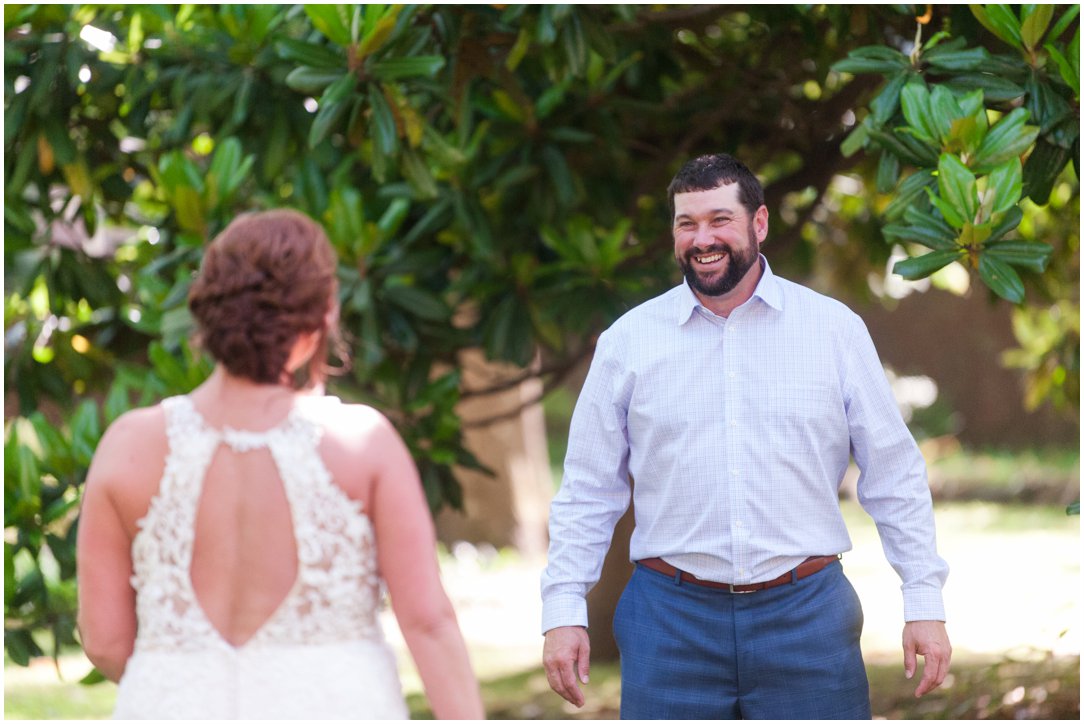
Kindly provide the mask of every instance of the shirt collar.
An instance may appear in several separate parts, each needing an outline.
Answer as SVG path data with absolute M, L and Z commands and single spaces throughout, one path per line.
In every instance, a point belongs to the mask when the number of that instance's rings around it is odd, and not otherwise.
M 783 307 L 783 297 L 778 278 L 774 275 L 766 258 L 761 254 L 759 258 L 762 265 L 763 273 L 751 297 L 758 298 L 770 307 L 781 311 Z M 682 285 L 678 288 L 676 311 L 676 320 L 678 325 L 684 325 L 691 317 L 697 307 L 703 307 L 703 305 L 689 286 L 687 280 L 683 280 Z

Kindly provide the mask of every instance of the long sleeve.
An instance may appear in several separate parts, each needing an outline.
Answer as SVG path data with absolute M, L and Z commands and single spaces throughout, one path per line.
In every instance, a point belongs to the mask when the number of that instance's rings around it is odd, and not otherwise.
M 858 500 L 876 523 L 886 557 L 902 580 L 905 621 L 924 620 L 946 620 L 941 591 L 948 574 L 948 564 L 937 554 L 934 519 L 924 460 L 897 407 L 868 331 L 859 317 L 853 316 L 846 345 L 844 373 L 845 402 L 853 456 L 861 472 L 858 484 Z
M 574 410 L 561 488 L 552 502 L 550 516 L 550 543 L 548 563 L 541 580 L 543 606 L 542 633 L 558 626 L 587 625 L 586 594 L 598 580 L 616 522 L 628 507 L 630 495 L 628 476 L 629 447 L 627 429 L 628 398 L 624 392 L 621 371 L 621 352 L 612 329 L 600 335 L 593 361 Z

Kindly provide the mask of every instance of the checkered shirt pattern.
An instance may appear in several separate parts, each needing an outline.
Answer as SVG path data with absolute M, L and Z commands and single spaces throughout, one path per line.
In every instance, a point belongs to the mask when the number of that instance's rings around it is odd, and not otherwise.
M 659 557 L 701 579 L 743 584 L 772 579 L 795 567 L 808 556 L 842 553 L 853 548 L 838 505 L 838 490 L 852 455 L 860 471 L 858 500 L 876 523 L 888 561 L 901 577 L 905 620 L 945 620 L 941 591 L 949 568 L 937 554 L 933 514 L 924 461 L 901 416 L 864 322 L 843 304 L 774 275 L 762 255 L 763 275 L 751 299 L 723 319 L 706 310 L 685 283 L 629 311 L 600 336 L 592 364 L 573 413 L 562 485 L 551 506 L 549 561 L 542 575 L 543 631 L 562 625 L 587 625 L 586 593 L 598 580 L 614 527 L 634 495 L 635 528 L 630 545 L 631 560 Z

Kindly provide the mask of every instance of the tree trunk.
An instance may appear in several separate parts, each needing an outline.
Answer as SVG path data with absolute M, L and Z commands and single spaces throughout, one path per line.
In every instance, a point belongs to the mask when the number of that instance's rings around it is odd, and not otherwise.
M 513 547 L 526 557 L 543 557 L 548 543 L 546 525 L 552 484 L 541 404 L 528 404 L 540 398 L 541 382 L 536 378 L 529 379 L 495 393 L 467 397 L 456 407 L 464 424 L 464 444 L 494 475 L 456 468 L 456 475 L 463 489 L 463 511 L 444 510 L 436 518 L 438 537 L 446 543 L 461 541 L 490 544 L 498 548 Z M 467 350 L 460 355 L 464 390 L 498 388 L 503 380 L 514 380 L 522 376 L 523 370 L 509 365 L 488 362 L 480 350 Z M 470 422 L 507 414 L 503 419 L 483 426 L 471 426 Z

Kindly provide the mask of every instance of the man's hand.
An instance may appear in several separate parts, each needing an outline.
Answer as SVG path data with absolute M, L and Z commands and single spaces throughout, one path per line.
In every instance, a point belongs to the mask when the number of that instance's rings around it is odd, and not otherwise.
M 917 655 L 924 656 L 923 674 L 915 693 L 916 699 L 941 685 L 948 673 L 952 649 L 943 621 L 927 621 L 915 621 L 906 623 L 903 632 L 904 665 L 906 678 L 911 679 L 917 670 Z
M 589 638 L 585 628 L 578 626 L 563 626 L 546 631 L 543 655 L 543 662 L 549 684 L 554 691 L 577 707 L 582 707 L 585 701 L 578 682 L 588 683 L 590 650 Z

